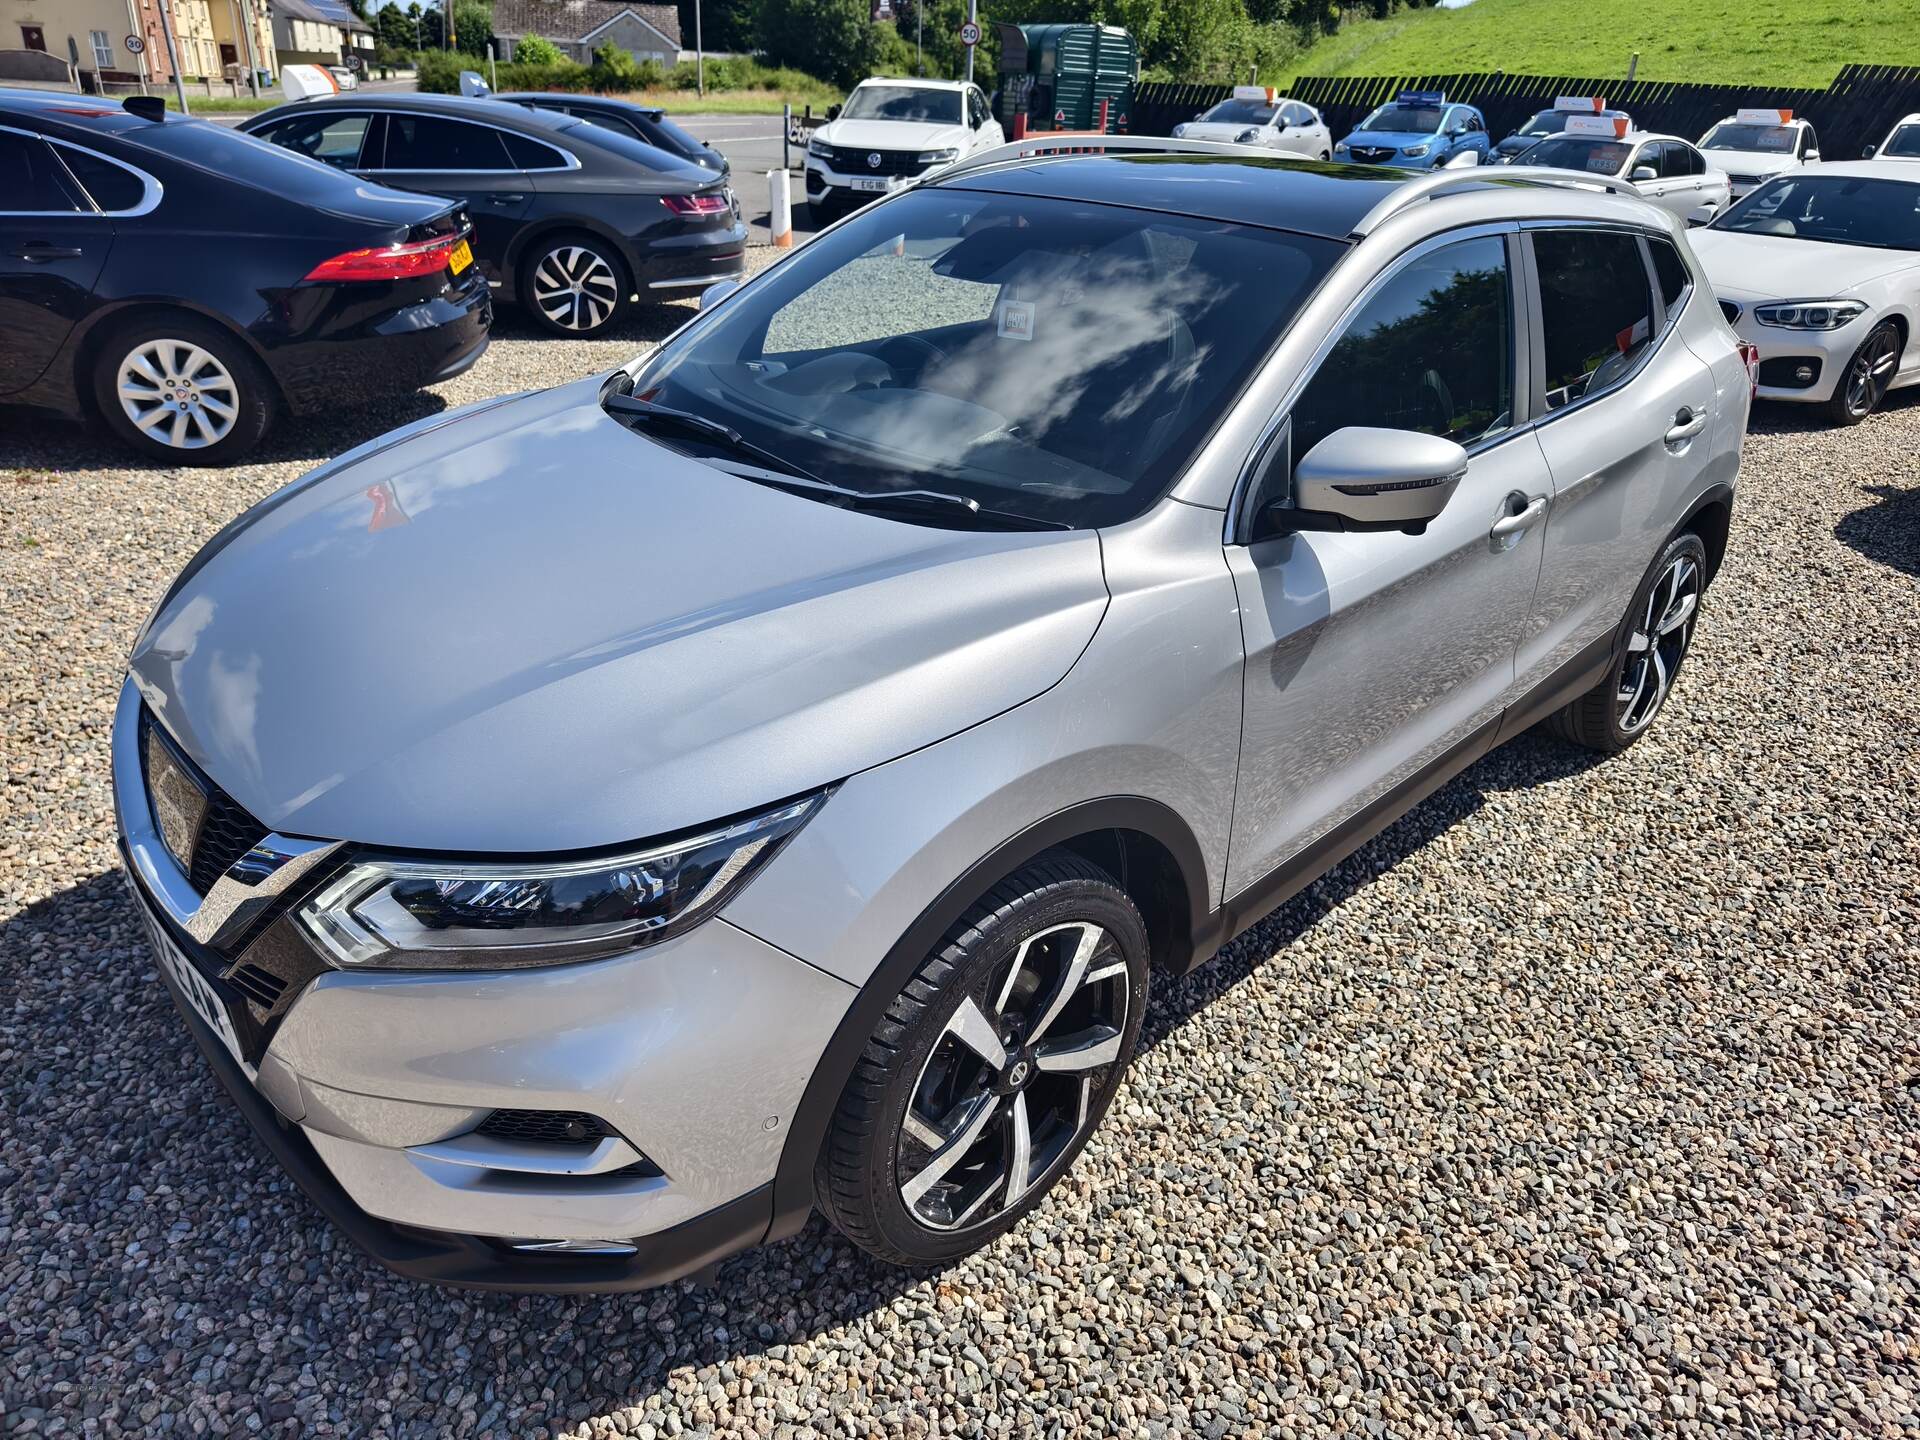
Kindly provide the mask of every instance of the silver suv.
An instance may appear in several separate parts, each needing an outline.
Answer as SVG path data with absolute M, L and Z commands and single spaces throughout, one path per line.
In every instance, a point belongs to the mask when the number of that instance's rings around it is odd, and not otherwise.
M 202 1048 L 264 1140 L 337 1225 L 394 1270 L 448 1283 L 540 1290 L 633 1288 L 704 1270 L 732 1251 L 795 1232 L 813 1208 L 885 1260 L 936 1264 L 987 1243 L 1043 1198 L 1099 1124 L 1135 1048 L 1150 986 L 1189 970 L 1492 746 L 1546 718 L 1571 742 L 1617 752 L 1645 733 L 1670 693 L 1726 542 L 1752 377 L 1671 216 L 1635 197 L 1519 170 L 1408 175 L 1189 143 L 1112 140 L 1105 154 L 995 154 L 936 175 L 821 234 L 619 372 L 426 420 L 337 458 L 235 520 L 175 580 L 137 641 L 115 728 L 115 787 L 126 863 L 170 988 Z

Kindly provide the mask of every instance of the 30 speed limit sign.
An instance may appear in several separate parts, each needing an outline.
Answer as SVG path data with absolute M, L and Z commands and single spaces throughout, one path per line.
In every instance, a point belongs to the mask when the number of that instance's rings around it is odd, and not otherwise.
M 959 34 L 964 46 L 973 47 L 979 43 L 981 36 L 981 31 L 979 25 L 971 20 L 961 26 Z

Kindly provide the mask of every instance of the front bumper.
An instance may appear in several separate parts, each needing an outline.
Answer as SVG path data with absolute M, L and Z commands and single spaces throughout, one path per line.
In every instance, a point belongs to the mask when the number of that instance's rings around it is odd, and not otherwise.
M 1826 403 L 1843 379 L 1847 363 L 1873 326 L 1874 318 L 1870 311 L 1841 328 L 1825 331 L 1794 330 L 1760 324 L 1754 317 L 1754 306 L 1778 303 L 1777 297 L 1751 297 L 1721 293 L 1721 298 L 1741 307 L 1739 316 L 1731 322 L 1738 337 L 1752 343 L 1759 349 L 1761 372 L 1756 398 L 1793 403 Z M 1767 383 L 1772 376 L 1787 379 L 1800 367 L 1793 362 L 1801 361 L 1816 372 L 1812 382 L 1804 384 Z
M 236 899 L 236 867 L 201 899 L 155 836 L 139 752 L 140 697 L 127 683 L 113 735 L 115 795 L 129 886 L 159 938 L 223 1009 L 240 1040 L 237 1055 L 189 1007 L 162 966 L 162 979 L 251 1127 L 328 1216 L 379 1262 L 412 1277 L 460 1285 L 529 1290 L 631 1289 L 672 1280 L 763 1238 L 772 1219 L 772 1185 L 803 1092 L 856 990 L 716 917 L 671 942 L 603 960 L 523 972 L 346 972 L 327 969 L 294 984 L 290 997 L 264 1009 L 235 980 L 249 963 L 292 975 L 274 951 L 303 945 L 286 913 L 329 872 L 323 863 L 225 951 L 213 948 L 208 920 Z M 476 1132 L 495 1111 L 580 1112 L 600 1119 L 640 1163 L 611 1168 L 556 1162 L 554 1145 L 507 1144 Z M 563 1254 L 520 1248 L 558 1243 L 591 1248 Z
M 819 158 L 810 156 L 806 163 L 806 193 L 810 203 L 842 197 L 861 203 L 882 198 L 917 183 L 924 174 L 937 167 L 929 165 L 911 174 L 897 175 L 890 174 L 874 175 L 839 171 Z

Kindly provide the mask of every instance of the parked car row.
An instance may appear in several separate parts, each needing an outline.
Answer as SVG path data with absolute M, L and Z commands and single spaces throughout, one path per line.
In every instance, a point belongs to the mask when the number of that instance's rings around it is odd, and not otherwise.
M 308 414 L 442 381 L 471 366 L 487 346 L 495 302 L 518 305 L 543 329 L 580 338 L 606 332 L 640 299 L 680 296 L 741 273 L 747 232 L 722 162 L 691 139 L 655 129 L 671 150 L 617 129 L 543 107 L 442 96 L 336 94 L 274 108 L 232 129 L 180 116 L 143 97 L 120 104 L 41 91 L 0 90 L 0 401 L 99 419 L 138 451 L 220 464 L 255 446 L 281 414 Z M 634 123 L 658 127 L 663 117 L 642 110 Z

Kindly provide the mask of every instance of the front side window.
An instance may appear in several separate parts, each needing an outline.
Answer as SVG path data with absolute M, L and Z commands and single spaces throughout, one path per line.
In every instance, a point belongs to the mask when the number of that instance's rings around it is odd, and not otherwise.
M 1525 163 L 1610 176 L 1620 175 L 1635 147 L 1627 142 L 1564 135 L 1557 135 L 1539 141 L 1524 151 Z
M 1754 190 L 1715 221 L 1712 228 L 1787 238 L 1920 252 L 1920 184 L 1892 179 L 1821 175 L 1817 169 L 1777 178 Z
M 387 116 L 385 154 L 381 168 L 388 170 L 409 171 L 487 172 L 514 169 L 498 130 L 431 115 L 392 113 Z
M 1798 154 L 1803 157 L 1818 152 L 1819 144 L 1816 133 L 1810 125 L 1802 129 Z
M 1637 238 L 1622 231 L 1566 230 L 1534 232 L 1532 240 L 1540 287 L 1546 409 L 1558 409 L 1610 387 L 1634 368 L 1653 337 L 1652 292 Z
M 47 213 L 78 212 L 85 209 L 71 193 L 51 148 L 38 137 L 0 129 L 0 213 Z
M 110 213 L 133 211 L 142 205 L 148 194 L 147 181 L 129 169 L 77 147 L 60 146 L 60 156 L 100 210 Z
M 1291 411 L 1292 453 L 1297 460 L 1333 431 L 1352 426 L 1415 430 L 1471 445 L 1508 428 L 1512 424 L 1513 332 L 1510 274 L 1505 242 L 1495 235 L 1448 244 L 1414 260 L 1392 275 L 1371 297 L 1331 349 Z
M 324 112 L 296 116 L 259 132 L 262 138 L 282 147 L 341 169 L 359 168 L 364 140 L 373 117 L 365 114 L 333 115 Z
M 857 87 L 850 96 L 842 112 L 841 119 L 889 120 L 956 125 L 962 123 L 960 91 L 879 84 L 868 84 Z
M 712 419 L 825 481 L 866 491 L 930 489 L 971 498 L 984 508 L 1079 528 L 1117 523 L 1143 512 L 1172 484 L 1311 291 L 1346 249 L 1342 242 L 1110 205 L 936 188 L 907 193 L 857 216 L 806 247 L 713 315 L 666 345 L 633 382 L 635 396 Z
M 1648 237 L 1648 245 L 1653 258 L 1655 273 L 1665 310 L 1669 318 L 1677 314 L 1691 283 L 1691 278 L 1677 251 L 1669 241 L 1658 237 Z

